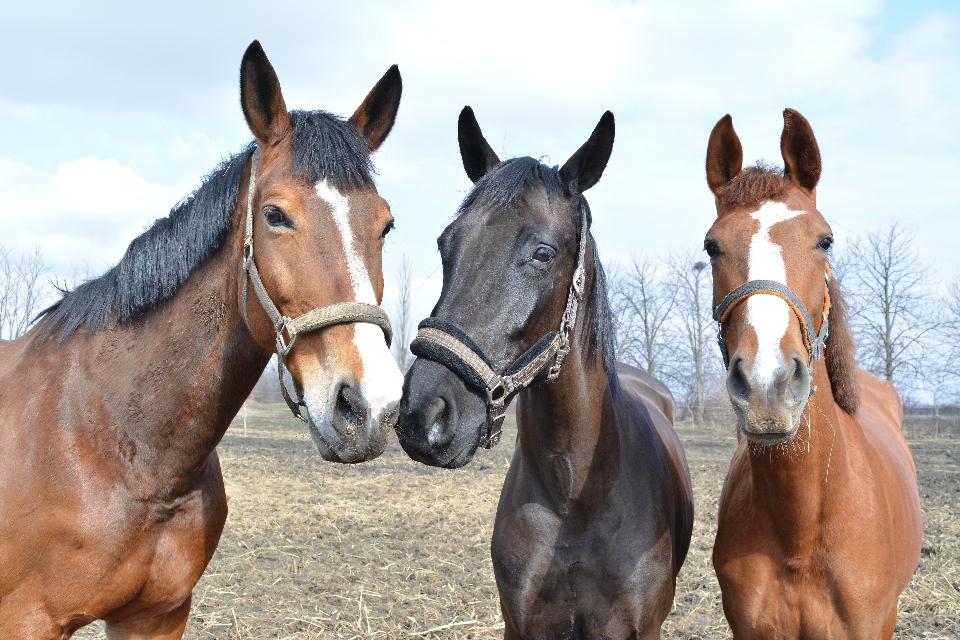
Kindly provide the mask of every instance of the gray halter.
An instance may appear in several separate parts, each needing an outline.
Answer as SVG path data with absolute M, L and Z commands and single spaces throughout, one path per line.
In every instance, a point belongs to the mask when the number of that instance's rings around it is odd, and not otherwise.
M 243 250 L 243 276 L 242 299 L 244 318 L 249 329 L 247 305 L 249 280 L 264 310 L 272 321 L 276 335 L 276 348 L 280 389 L 286 403 L 296 417 L 306 422 L 299 408 L 306 406 L 301 397 L 295 401 L 288 392 L 284 379 L 285 357 L 291 350 L 299 334 L 317 330 L 336 324 L 363 322 L 377 325 L 382 329 L 388 348 L 392 341 L 392 328 L 387 313 L 379 306 L 355 301 L 341 302 L 314 309 L 294 318 L 282 315 L 268 294 L 259 275 L 254 258 L 253 235 L 253 201 L 260 151 L 258 146 L 252 154 L 245 221 L 245 232 Z
M 808 354 L 808 368 L 812 370 L 813 364 L 821 355 L 825 348 L 828 335 L 830 303 L 829 288 L 830 270 L 828 265 L 825 274 L 824 305 L 820 333 L 816 334 L 811 317 L 805 305 L 793 291 L 781 283 L 770 280 L 751 280 L 737 287 L 728 294 L 720 304 L 714 306 L 713 319 L 718 322 L 718 344 L 723 357 L 725 367 L 729 367 L 729 355 L 723 335 L 723 323 L 735 307 L 750 296 L 759 294 L 772 295 L 783 299 L 797 316 L 801 326 L 801 335 Z
M 516 393 L 531 385 L 540 373 L 551 363 L 545 381 L 552 382 L 559 376 L 564 359 L 570 352 L 570 336 L 576 324 L 579 306 L 582 299 L 585 282 L 585 253 L 588 233 L 587 220 L 589 208 L 582 195 L 579 202 L 580 236 L 577 262 L 568 294 L 567 302 L 558 330 L 547 333 L 508 367 L 503 374 L 497 373 L 485 353 L 469 336 L 456 326 L 439 318 L 431 317 L 419 323 L 417 337 L 411 344 L 411 352 L 444 365 L 459 377 L 465 384 L 487 394 L 487 429 L 480 444 L 488 450 L 499 444 L 507 405 Z

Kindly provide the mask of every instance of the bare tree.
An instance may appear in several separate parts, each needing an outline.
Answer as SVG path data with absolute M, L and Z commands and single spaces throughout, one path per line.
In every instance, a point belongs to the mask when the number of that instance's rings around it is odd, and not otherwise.
M 668 279 L 657 262 L 645 256 L 633 256 L 630 265 L 623 269 L 615 269 L 611 281 L 611 305 L 617 319 L 618 359 L 638 366 L 654 376 L 659 375 L 664 356 L 668 349 L 666 338 L 667 324 L 675 305 L 675 298 L 672 281 Z
M 394 357 L 401 371 L 405 373 L 409 365 L 409 346 L 413 337 L 412 299 L 413 295 L 413 274 L 412 265 L 408 257 L 405 253 L 401 259 L 397 270 L 399 287 L 397 304 L 394 343 Z
M 711 273 L 707 263 L 701 260 L 698 252 L 674 252 L 667 258 L 667 264 L 674 281 L 675 301 L 673 326 L 676 336 L 671 342 L 676 344 L 677 364 L 671 377 L 685 392 L 682 396 L 696 423 L 704 424 L 708 393 L 718 377 L 718 360 L 714 347 L 716 331 L 712 316 L 712 294 Z
M 18 258 L 14 257 L 13 252 L 0 243 L 0 338 L 11 339 L 18 337 L 27 331 L 36 315 L 40 311 L 45 295 L 42 278 L 48 270 L 39 247 L 35 247 L 33 252 L 22 255 Z
M 935 298 L 935 283 L 931 269 L 922 263 L 913 245 L 917 232 L 895 220 L 888 225 L 853 239 L 836 262 L 846 291 L 859 341 L 859 359 L 866 368 L 889 381 L 905 385 L 915 383 L 920 376 L 925 343 L 941 324 Z

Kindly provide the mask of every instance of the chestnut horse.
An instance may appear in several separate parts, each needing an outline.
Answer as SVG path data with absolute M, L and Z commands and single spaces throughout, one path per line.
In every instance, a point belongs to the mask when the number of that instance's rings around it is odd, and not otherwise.
M 829 225 L 816 207 L 816 188 L 821 172 L 820 153 L 810 125 L 798 112 L 787 109 L 780 145 L 785 166 L 782 171 L 761 164 L 742 170 L 742 148 L 728 115 L 719 121 L 710 136 L 706 162 L 707 181 L 715 196 L 718 216 L 704 242 L 712 264 L 721 349 L 728 361 L 726 386 L 737 417 L 739 442 L 721 496 L 713 560 L 722 591 L 723 609 L 735 638 L 891 638 L 896 622 L 898 598 L 918 563 L 921 545 L 921 517 L 915 466 L 901 431 L 902 405 L 894 387 L 857 367 L 844 303 L 828 265 L 833 236 Z
M 693 517 L 690 477 L 681 445 L 672 427 L 673 399 L 666 387 L 644 372 L 615 363 L 611 323 L 603 272 L 589 227 L 591 214 L 582 194 L 599 180 L 613 148 L 613 114 L 605 113 L 588 141 L 559 170 L 528 157 L 500 162 L 480 131 L 471 109 L 463 109 L 458 127 L 463 166 L 475 185 L 439 241 L 444 276 L 442 293 L 431 317 L 422 322 L 411 350 L 419 356 L 407 374 L 397 430 L 402 446 L 416 461 L 453 468 L 468 463 L 479 446 L 495 445 L 505 404 L 517 395 L 518 442 L 500 498 L 491 548 L 507 638 L 656 638 L 672 604 L 676 578 L 690 545 Z
M 117 266 L 63 296 L 25 336 L 0 346 L 0 639 L 61 640 L 95 619 L 105 619 L 109 639 L 181 639 L 189 616 L 191 592 L 215 550 L 228 512 L 216 446 L 279 344 L 297 340 L 285 359 L 302 396 L 314 442 L 325 459 L 352 463 L 381 454 L 403 382 L 388 350 L 381 325 L 341 324 L 295 337 L 297 324 L 288 318 L 333 303 L 366 309 L 374 322 L 383 288 L 381 249 L 393 217 L 373 185 L 369 156 L 391 130 L 399 103 L 402 82 L 395 66 L 386 73 L 348 122 L 323 111 L 287 113 L 276 74 L 257 41 L 247 49 L 241 64 L 241 104 L 256 142 L 212 172 L 195 192 L 133 242 Z M 264 306 L 274 302 L 283 320 L 276 327 Z

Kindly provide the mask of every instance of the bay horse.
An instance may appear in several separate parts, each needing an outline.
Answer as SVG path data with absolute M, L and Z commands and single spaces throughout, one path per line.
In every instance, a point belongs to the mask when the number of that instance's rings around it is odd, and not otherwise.
M 829 271 L 832 230 L 817 208 L 816 188 L 821 172 L 820 152 L 810 124 L 797 111 L 786 109 L 781 144 L 784 170 L 760 164 L 742 170 L 742 149 L 729 115 L 719 120 L 710 136 L 706 161 L 707 180 L 716 200 L 717 218 L 706 236 L 705 248 L 711 259 L 721 350 L 727 362 L 726 387 L 737 418 L 738 442 L 721 495 L 713 560 L 722 592 L 723 608 L 735 638 L 891 638 L 895 629 L 898 598 L 918 564 L 921 546 L 921 515 L 915 467 L 902 433 L 902 405 L 894 386 L 858 368 L 840 287 Z
M 228 509 L 216 447 L 274 352 L 280 349 L 301 396 L 293 406 L 306 408 L 308 426 L 319 453 L 329 461 L 356 462 L 380 455 L 395 417 L 403 381 L 384 340 L 390 328 L 378 306 L 383 286 L 381 256 L 384 234 L 392 227 L 391 211 L 372 183 L 370 155 L 390 132 L 399 104 L 402 78 L 394 65 L 373 88 L 349 121 L 322 111 L 288 113 L 276 73 L 257 41 L 242 56 L 240 85 L 242 110 L 256 141 L 210 173 L 196 191 L 131 243 L 119 265 L 62 296 L 27 334 L 0 347 L 0 639 L 65 639 L 81 626 L 103 618 L 109 640 L 181 639 L 189 616 L 192 590 L 215 551 Z
M 406 375 L 397 430 L 401 444 L 411 457 L 426 464 L 454 468 L 468 463 L 479 447 L 496 445 L 506 403 L 517 397 L 518 441 L 499 501 L 491 550 L 507 638 L 656 638 L 673 602 L 676 577 L 689 547 L 693 518 L 690 478 L 682 447 L 672 427 L 673 399 L 666 387 L 642 371 L 615 362 L 611 321 L 603 271 L 590 230 L 591 214 L 583 193 L 599 180 L 611 154 L 614 136 L 614 116 L 607 111 L 586 143 L 558 170 L 529 157 L 500 161 L 483 136 L 472 110 L 467 106 L 459 119 L 459 143 L 465 171 L 475 184 L 438 242 L 443 264 L 443 290 L 430 318 L 423 321 L 411 348 L 418 357 Z

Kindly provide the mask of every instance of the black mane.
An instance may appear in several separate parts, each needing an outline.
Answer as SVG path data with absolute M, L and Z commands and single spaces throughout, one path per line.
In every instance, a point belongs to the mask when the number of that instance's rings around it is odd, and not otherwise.
M 130 324 L 170 298 L 193 271 L 219 250 L 231 227 L 244 169 L 255 147 L 251 141 L 237 154 L 227 159 L 205 177 L 199 188 L 172 208 L 168 216 L 158 219 L 148 230 L 132 241 L 119 263 L 98 278 L 85 282 L 72 291 L 63 290 L 61 299 L 39 315 L 40 321 L 47 324 L 44 340 L 59 331 L 61 343 L 83 326 L 88 333 L 104 327 Z M 292 171 L 314 183 L 325 178 L 336 188 L 345 190 L 371 185 L 374 171 L 367 141 L 352 123 L 323 111 L 292 111 L 290 116 L 293 127 L 291 142 Z
M 516 207 L 528 190 L 540 186 L 544 188 L 550 203 L 562 199 L 568 199 L 572 196 L 561 180 L 558 166 L 550 167 L 531 157 L 506 159 L 476 182 L 459 207 L 458 216 L 470 208 L 476 206 L 495 208 Z M 619 385 L 615 367 L 616 361 L 614 345 L 615 337 L 604 272 L 592 233 L 586 230 L 593 258 L 593 278 L 589 299 L 582 304 L 579 321 L 592 329 L 581 333 L 581 347 L 589 352 L 600 351 L 612 394 L 616 395 Z M 585 198 L 580 194 L 579 206 L 585 207 L 588 230 L 592 222 L 590 208 Z M 574 222 L 579 227 L 579 219 Z

